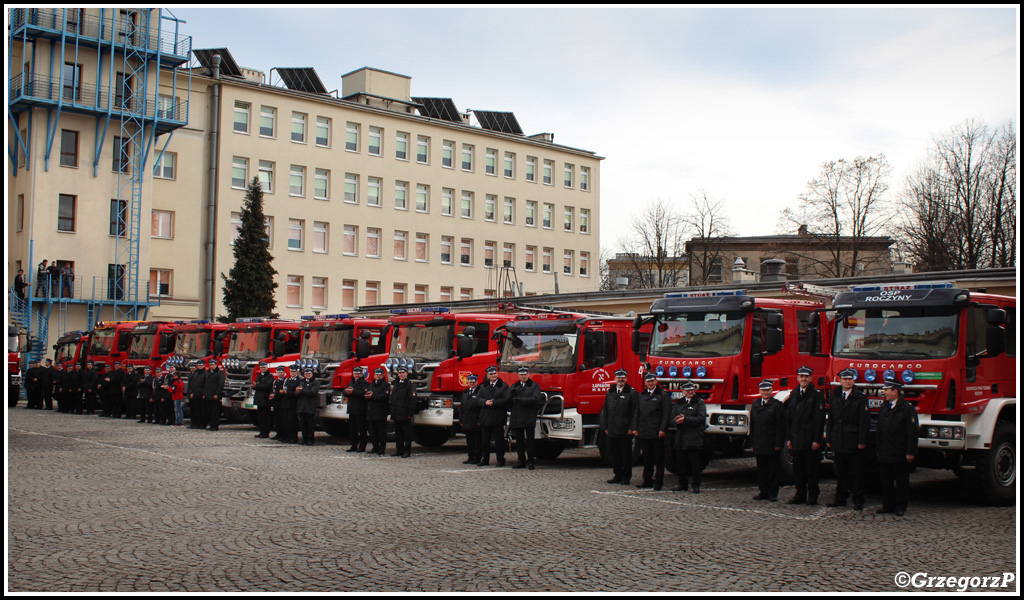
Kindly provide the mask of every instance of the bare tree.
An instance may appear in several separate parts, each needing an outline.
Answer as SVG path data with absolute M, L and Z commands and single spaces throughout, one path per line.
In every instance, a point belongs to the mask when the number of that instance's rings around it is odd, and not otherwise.
M 992 130 L 987 124 L 971 119 L 955 126 L 943 136 L 935 138 L 923 163 L 907 176 L 901 201 L 904 217 L 898 228 L 908 255 L 918 270 L 954 270 L 1014 266 L 1016 262 L 1016 136 L 1012 121 L 998 130 Z
M 796 254 L 803 263 L 809 264 L 818 275 L 828 277 L 845 277 L 858 274 L 859 267 L 888 266 L 889 257 L 886 253 L 870 252 L 868 248 L 888 231 L 893 215 L 891 205 L 885 197 L 892 168 L 882 153 L 875 157 L 858 157 L 851 161 L 841 159 L 822 164 L 818 177 L 808 182 L 806 192 L 799 196 L 800 204 L 796 209 L 784 209 L 781 221 L 783 227 L 790 230 L 796 229 L 817 241 L 816 247 L 810 252 Z
M 687 265 L 684 247 L 686 224 L 681 214 L 676 211 L 669 202 L 659 198 L 649 203 L 646 208 L 631 220 L 631 236 L 620 238 L 619 243 L 622 252 L 617 254 L 608 277 L 629 277 L 629 288 L 659 288 L 679 285 Z
M 704 285 L 715 269 L 720 273 L 722 268 L 722 255 L 726 238 L 733 235 L 729 220 L 725 213 L 725 200 L 710 197 L 705 189 L 700 189 L 697 194 L 691 194 L 692 204 L 692 212 L 684 218 L 691 237 L 686 246 L 690 275 L 690 285 Z

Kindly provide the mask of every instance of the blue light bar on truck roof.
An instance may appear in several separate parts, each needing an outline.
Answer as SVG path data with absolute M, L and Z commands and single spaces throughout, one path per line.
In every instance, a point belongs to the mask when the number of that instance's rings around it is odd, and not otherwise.
M 249 317 L 245 318 L 240 318 L 236 319 L 235 323 L 256 323 L 267 322 L 271 320 L 269 317 Z
M 397 309 L 391 309 L 390 313 L 395 315 L 414 314 L 446 313 L 450 310 L 446 307 L 419 307 L 421 308 Z
M 333 314 L 331 315 L 309 315 L 301 316 L 300 320 L 304 321 L 325 320 L 346 319 L 350 318 L 350 314 Z
M 708 297 L 733 296 L 738 296 L 747 295 L 747 290 L 734 290 L 732 291 L 704 292 L 669 293 L 665 295 L 665 298 L 685 298 Z
M 924 282 L 926 283 L 908 284 L 874 285 L 856 286 L 851 287 L 852 292 L 875 292 L 888 291 L 911 290 L 946 289 L 951 289 L 954 287 L 952 282 Z

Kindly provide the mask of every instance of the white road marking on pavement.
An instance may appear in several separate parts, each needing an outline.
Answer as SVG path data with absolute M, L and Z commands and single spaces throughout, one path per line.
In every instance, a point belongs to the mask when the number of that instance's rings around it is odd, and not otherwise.
M 10 430 L 32 435 L 38 435 L 48 437 L 63 439 L 92 444 L 129 451 L 134 451 L 172 459 L 185 461 L 189 462 L 239 471 L 244 471 L 244 469 L 213 463 L 171 455 L 135 448 L 121 446 L 66 436 L 31 431 L 14 428 Z
M 439 472 L 444 473 L 482 473 L 492 469 L 458 469 L 454 470 L 439 470 Z
M 623 492 L 591 490 L 592 493 L 640 500 L 648 500 L 662 503 L 705 508 L 734 512 L 750 513 L 803 521 L 812 521 L 839 516 L 839 512 L 827 515 L 828 509 L 823 507 L 809 516 L 804 516 L 753 509 L 745 508 L 720 506 L 654 497 L 654 491 L 644 492 L 640 491 L 634 492 Z

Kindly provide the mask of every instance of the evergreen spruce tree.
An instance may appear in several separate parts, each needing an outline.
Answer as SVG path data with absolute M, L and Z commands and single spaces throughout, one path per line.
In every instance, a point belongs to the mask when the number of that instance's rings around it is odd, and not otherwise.
M 266 236 L 262 186 L 255 176 L 248 187 L 241 211 L 241 226 L 233 249 L 235 262 L 228 275 L 224 276 L 223 301 L 227 311 L 227 320 L 232 322 L 242 317 L 277 317 L 274 291 L 279 285 L 273 280 L 277 272 L 272 266 L 273 257 L 269 250 L 269 240 Z

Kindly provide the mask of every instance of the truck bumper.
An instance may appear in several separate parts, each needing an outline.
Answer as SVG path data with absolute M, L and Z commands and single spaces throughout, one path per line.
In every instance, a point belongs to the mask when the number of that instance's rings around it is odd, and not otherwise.
M 538 417 L 536 437 L 540 439 L 579 441 L 583 439 L 583 419 L 576 409 L 568 409 L 561 415 L 547 415 Z
M 454 410 L 451 408 L 426 408 L 414 415 L 413 422 L 414 425 L 425 426 L 452 427 L 454 423 Z

